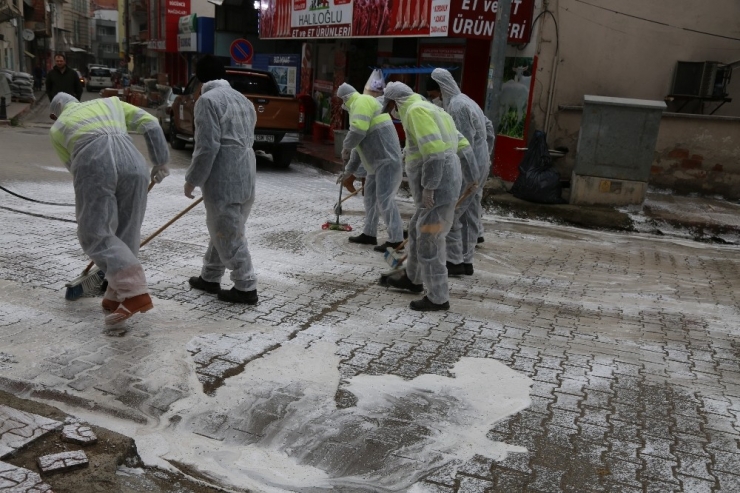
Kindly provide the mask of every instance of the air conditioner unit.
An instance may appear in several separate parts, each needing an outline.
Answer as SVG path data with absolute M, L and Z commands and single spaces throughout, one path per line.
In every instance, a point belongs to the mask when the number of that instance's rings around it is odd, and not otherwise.
M 674 73 L 671 95 L 713 99 L 721 99 L 727 96 L 727 85 L 730 79 L 732 69 L 727 65 L 715 61 L 695 62 L 678 61 Z

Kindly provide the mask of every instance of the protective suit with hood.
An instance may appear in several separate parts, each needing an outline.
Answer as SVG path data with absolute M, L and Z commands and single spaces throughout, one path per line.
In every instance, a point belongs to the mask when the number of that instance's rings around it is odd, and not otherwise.
M 144 271 L 137 258 L 140 242 L 140 231 L 147 203 L 147 185 L 151 179 L 159 183 L 169 173 L 166 165 L 169 159 L 167 142 L 156 118 L 141 109 L 123 102 L 115 97 L 98 99 L 83 103 L 67 93 L 58 93 L 52 100 L 50 109 L 56 120 L 50 131 L 51 142 L 60 159 L 73 175 L 79 241 L 84 251 L 106 275 L 108 286 L 104 299 L 104 308 L 115 312 L 106 318 L 106 323 L 119 323 L 121 317 L 115 317 L 117 305 L 143 294 L 151 306 Z M 143 133 L 154 168 L 149 172 L 147 163 L 132 141 L 128 131 Z
M 203 83 L 201 94 L 194 109 L 195 147 L 191 164 L 186 173 L 186 196 L 188 186 L 201 188 L 206 211 L 206 222 L 210 237 L 200 277 L 190 279 L 191 286 L 218 294 L 219 300 L 252 304 L 257 302 L 256 287 L 257 283 L 245 231 L 245 226 L 255 198 L 256 168 L 256 159 L 253 147 L 256 112 L 252 103 L 225 80 L 218 79 Z M 220 282 L 226 268 L 230 269 L 234 288 L 229 291 L 220 290 Z
M 447 240 L 447 261 L 451 264 L 450 268 L 464 264 L 463 273 L 473 274 L 472 262 L 478 237 L 481 233 L 480 226 L 482 190 L 489 173 L 494 142 L 494 134 L 493 125 L 476 103 L 466 95 L 462 94 L 450 72 L 444 69 L 436 68 L 430 76 L 438 83 L 442 96 L 443 108 L 452 118 L 459 132 L 465 137 L 472 147 L 473 157 L 468 167 L 463 159 L 463 180 L 460 192 L 461 196 L 473 182 L 478 184 L 476 191 L 460 204 L 456 210 L 454 223 Z
M 422 283 L 426 288 L 427 293 L 424 299 L 412 302 L 411 308 L 417 310 L 441 310 L 449 308 L 449 292 L 446 265 L 446 237 L 453 223 L 455 204 L 458 198 L 462 179 L 458 155 L 459 135 L 450 116 L 436 107 L 403 83 L 393 82 L 386 87 L 385 100 L 395 102 L 406 134 L 406 171 L 414 201 L 417 209 L 409 224 L 408 256 L 405 276 L 399 279 L 389 278 L 388 284 L 420 292 Z
M 376 99 L 369 95 L 360 94 L 350 85 L 342 84 L 336 93 L 344 102 L 343 106 L 349 113 L 350 129 L 343 143 L 343 157 L 349 160 L 344 171 L 338 181 L 351 174 L 356 174 L 361 165 L 366 171 L 368 176 L 365 182 L 364 201 L 367 214 L 362 235 L 354 238 L 355 242 L 373 244 L 377 243 L 378 217 L 382 215 L 386 224 L 389 238 L 385 244 L 378 246 L 375 250 L 384 251 L 387 246 L 395 247 L 403 241 L 403 225 L 395 198 L 401 183 L 403 175 L 400 143 L 396 131 L 388 114 L 382 113 L 382 96 Z

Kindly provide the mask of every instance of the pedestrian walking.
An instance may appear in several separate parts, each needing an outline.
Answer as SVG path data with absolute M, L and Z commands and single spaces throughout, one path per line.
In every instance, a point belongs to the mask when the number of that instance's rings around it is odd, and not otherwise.
M 350 129 L 343 142 L 342 158 L 347 164 L 337 180 L 339 184 L 347 177 L 356 173 L 361 165 L 367 173 L 364 192 L 364 201 L 366 216 L 363 232 L 357 236 L 350 237 L 349 242 L 376 245 L 374 251 L 385 252 L 388 247 L 397 248 L 403 240 L 403 225 L 395 198 L 401 183 L 403 174 L 400 142 L 397 133 L 389 115 L 382 112 L 382 102 L 372 96 L 358 93 L 351 85 L 344 83 L 338 89 L 337 94 L 343 101 L 343 108 L 349 113 Z M 382 215 L 386 224 L 389 240 L 377 246 L 378 218 Z
M 467 166 L 461 160 L 463 180 L 460 193 L 462 194 L 473 183 L 477 184 L 476 192 L 457 206 L 453 226 L 447 238 L 447 266 L 450 273 L 470 275 L 474 274 L 473 259 L 477 240 L 482 234 L 481 226 L 483 186 L 489 174 L 494 143 L 494 132 L 492 124 L 475 101 L 461 92 L 450 72 L 444 69 L 438 68 L 432 72 L 431 79 L 439 84 L 439 92 L 444 110 L 451 116 L 459 132 L 465 137 L 472 147 L 474 160 Z
M 409 224 L 408 256 L 405 271 L 399 276 L 392 276 L 387 280 L 390 286 L 415 292 L 422 292 L 426 286 L 426 296 L 410 303 L 411 309 L 420 311 L 449 310 L 449 292 L 446 265 L 446 237 L 450 230 L 454 219 L 455 204 L 460 194 L 461 178 L 460 161 L 458 157 L 459 134 L 450 116 L 412 91 L 410 87 L 402 83 L 392 82 L 385 89 L 386 109 L 396 118 L 400 118 L 406 135 L 405 165 L 411 191 L 417 208 Z
M 58 53 L 55 57 L 55 66 L 52 71 L 47 74 L 46 81 L 46 92 L 51 102 L 58 93 L 65 93 L 73 96 L 80 102 L 83 92 L 82 84 L 75 70 L 68 68 L 65 55 Z
M 203 84 L 200 97 L 196 102 L 194 111 L 195 147 L 191 164 L 186 174 L 185 195 L 193 199 L 192 191 L 197 187 L 201 189 L 206 211 L 206 222 L 210 239 L 204 258 L 200 276 L 190 278 L 189 283 L 193 288 L 217 294 L 219 300 L 237 303 L 256 304 L 258 300 L 257 291 L 257 282 L 245 234 L 245 226 L 255 198 L 256 158 L 253 149 L 256 112 L 252 103 L 239 92 L 233 89 L 225 79 L 226 73 L 223 63 L 211 55 L 206 55 L 196 64 L 196 76 Z M 226 268 L 230 269 L 234 287 L 230 290 L 222 290 L 219 285 Z
M 168 174 L 169 152 L 165 136 L 156 118 L 141 109 L 123 102 L 115 97 L 94 100 L 82 103 L 68 93 L 60 92 L 51 101 L 51 117 L 56 120 L 50 131 L 53 147 L 73 177 L 79 240 L 83 250 L 105 274 L 108 285 L 102 304 L 107 325 L 117 324 L 140 312 L 148 311 L 153 305 L 148 290 L 144 271 L 137 258 L 140 242 L 140 231 L 146 208 L 149 179 L 160 183 Z M 144 133 L 150 159 L 154 165 L 151 171 L 129 135 L 129 131 Z

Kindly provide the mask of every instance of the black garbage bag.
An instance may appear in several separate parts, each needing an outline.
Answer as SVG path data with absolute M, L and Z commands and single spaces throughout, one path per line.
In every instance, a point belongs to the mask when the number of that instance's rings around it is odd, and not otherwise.
M 515 197 L 532 202 L 548 204 L 561 204 L 566 202 L 562 198 L 562 190 L 559 173 L 553 168 L 545 133 L 541 131 L 536 131 L 530 141 L 528 149 L 518 168 L 519 174 L 510 191 Z

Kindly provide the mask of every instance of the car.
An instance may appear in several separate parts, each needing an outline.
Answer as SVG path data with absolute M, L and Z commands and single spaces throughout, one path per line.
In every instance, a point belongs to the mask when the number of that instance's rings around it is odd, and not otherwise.
M 109 68 L 95 67 L 90 69 L 90 74 L 87 86 L 88 91 L 93 92 L 94 89 L 101 89 L 110 88 L 114 86 L 112 75 Z
M 169 137 L 172 112 L 172 105 L 177 96 L 171 88 L 168 88 L 164 93 L 162 103 L 156 109 L 156 114 L 160 125 L 164 132 L 165 136 Z
M 305 122 L 305 109 L 303 104 L 293 96 L 283 95 L 272 73 L 267 71 L 238 67 L 227 67 L 225 78 L 234 89 L 241 93 L 253 103 L 257 116 L 254 137 L 253 150 L 265 152 L 272 155 L 274 165 L 281 168 L 288 168 L 298 147 L 299 137 Z M 195 104 L 200 95 L 202 85 L 196 77 L 192 77 L 185 88 L 173 86 L 173 92 L 178 95 L 171 107 L 170 144 L 174 150 L 183 150 L 187 143 L 194 143 L 195 132 L 194 115 Z
M 82 85 L 83 88 L 83 90 L 86 85 L 86 80 L 79 70 L 75 69 L 73 69 L 76 73 Z

